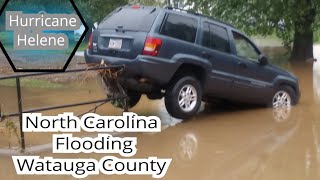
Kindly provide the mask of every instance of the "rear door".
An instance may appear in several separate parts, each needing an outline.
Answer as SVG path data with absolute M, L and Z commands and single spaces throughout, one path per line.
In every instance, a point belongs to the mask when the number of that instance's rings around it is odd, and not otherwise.
M 202 53 L 202 57 L 208 59 L 212 65 L 212 69 L 208 78 L 207 85 L 208 92 L 213 96 L 217 95 L 220 97 L 228 97 L 234 92 L 231 88 L 234 75 L 235 71 L 235 62 L 234 58 L 230 52 L 231 47 L 230 44 L 230 40 L 229 36 L 228 31 L 225 27 L 207 21 L 203 21 L 202 26 L 203 31 L 201 44 L 204 47 Z
M 107 56 L 119 57 L 123 58 L 132 59 L 136 58 L 142 52 L 146 38 L 160 10 L 159 8 L 149 7 L 129 6 L 127 7 L 123 7 L 116 10 L 105 18 L 101 23 L 98 28 L 93 35 L 93 53 L 96 54 Z
M 176 12 L 172 11 L 168 11 L 165 16 L 162 25 L 159 30 L 159 33 L 157 37 L 161 38 L 163 41 L 163 45 L 160 51 L 159 56 L 167 59 L 172 59 L 178 55 L 182 55 L 186 56 L 191 55 L 198 56 L 200 53 L 200 48 L 195 43 L 197 38 L 199 22 L 199 18 L 188 14 L 183 14 Z

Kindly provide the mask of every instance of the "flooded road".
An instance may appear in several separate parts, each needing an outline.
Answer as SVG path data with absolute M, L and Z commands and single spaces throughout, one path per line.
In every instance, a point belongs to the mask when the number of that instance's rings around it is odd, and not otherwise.
M 162 179 L 210 180 L 214 179 L 225 180 L 313 180 L 320 179 L 320 61 L 313 65 L 288 66 L 288 68 L 299 77 L 302 94 L 300 103 L 290 110 L 275 111 L 271 109 L 239 107 L 224 103 L 203 105 L 202 110 L 196 117 L 183 123 L 169 116 L 165 109 L 163 101 L 151 101 L 144 97 L 132 111 L 140 115 L 157 115 L 162 119 L 163 129 L 162 133 L 143 133 L 127 134 L 127 136 L 138 136 L 137 155 L 134 157 L 141 158 L 153 156 L 161 158 L 173 158 L 166 176 Z M 25 109 L 67 103 L 72 103 L 87 100 L 98 99 L 104 97 L 103 91 L 99 87 L 99 82 L 91 81 L 84 84 L 77 84 L 75 88 L 49 89 L 33 89 L 23 88 L 23 101 Z M 11 157 L 0 156 L 0 179 L 21 180 L 32 180 L 51 179 L 70 180 L 75 178 L 68 176 L 17 176 L 12 162 Z M 16 111 L 15 89 L 10 87 L 1 87 L 0 100 L 1 104 L 6 104 L 2 108 L 3 112 Z M 45 133 L 26 133 L 26 139 L 27 147 L 50 143 L 52 134 Z M 52 154 L 49 150 L 35 154 L 42 157 L 47 156 L 58 158 L 91 158 L 100 159 L 105 155 L 93 154 Z M 12 133 L 9 139 L 7 129 L 3 127 L 0 131 L 0 148 L 14 147 L 18 146 L 18 142 Z M 149 176 L 112 176 L 98 175 L 85 178 L 91 180 L 110 179 L 114 180 L 131 179 L 138 180 L 153 179 Z M 109 104 L 98 109 L 97 113 L 104 115 L 117 115 L 123 113 Z M 84 106 L 77 108 L 73 108 L 44 112 L 53 115 L 67 111 L 72 111 L 79 115 L 93 106 Z M 316 46 L 315 56 L 320 59 L 320 47 Z M 79 135 L 88 135 L 83 132 Z

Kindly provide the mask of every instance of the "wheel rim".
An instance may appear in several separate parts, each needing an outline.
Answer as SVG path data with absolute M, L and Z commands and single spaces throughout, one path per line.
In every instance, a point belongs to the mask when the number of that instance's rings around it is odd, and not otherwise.
M 197 96 L 197 92 L 193 85 L 185 85 L 180 91 L 179 93 L 178 102 L 181 109 L 185 112 L 189 112 L 193 110 L 196 106 L 198 97 Z
M 276 93 L 273 99 L 273 108 L 290 108 L 291 106 L 291 98 L 289 94 L 285 91 L 280 91 Z
M 192 159 L 195 155 L 197 153 L 198 145 L 197 137 L 192 133 L 188 133 L 181 138 L 179 142 L 179 148 L 180 156 L 182 159 L 183 160 L 192 160 Z
M 282 107 L 278 108 L 274 108 L 273 111 L 273 116 L 276 121 L 277 122 L 279 123 L 284 122 L 288 120 L 291 114 L 291 108 L 285 107 Z

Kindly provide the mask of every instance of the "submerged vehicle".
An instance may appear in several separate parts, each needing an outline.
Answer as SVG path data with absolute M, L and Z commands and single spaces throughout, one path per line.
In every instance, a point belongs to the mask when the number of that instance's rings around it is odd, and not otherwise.
M 107 65 L 125 65 L 125 69 L 119 80 L 129 96 L 129 106 L 132 107 L 138 103 L 142 94 L 146 94 L 149 99 L 160 99 L 165 97 L 165 104 L 168 112 L 175 118 L 184 119 L 190 118 L 198 112 L 201 101 L 209 102 L 215 99 L 223 99 L 232 101 L 256 104 L 263 104 L 273 107 L 289 107 L 298 103 L 300 95 L 298 80 L 295 76 L 270 64 L 267 58 L 245 34 L 231 25 L 194 13 L 169 7 L 163 8 L 135 5 L 129 5 L 118 8 L 106 17 L 91 35 L 88 48 L 85 53 L 86 63 L 100 63 L 102 59 Z

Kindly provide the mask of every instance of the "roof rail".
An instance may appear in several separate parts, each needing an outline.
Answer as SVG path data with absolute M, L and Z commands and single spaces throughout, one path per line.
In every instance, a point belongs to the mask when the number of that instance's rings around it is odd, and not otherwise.
M 165 6 L 164 9 L 172 10 L 181 11 L 179 12 L 184 12 L 195 15 L 210 19 L 211 20 L 217 21 L 218 22 L 229 26 L 235 28 L 233 25 L 222 21 L 211 17 L 209 16 L 204 15 L 193 11 L 191 10 L 187 10 L 179 8 L 177 8 L 170 6 Z
M 170 6 L 165 6 L 164 9 L 172 10 L 181 11 L 179 12 L 184 12 L 196 15 L 202 16 L 202 15 L 191 10 L 187 10 L 179 8 L 177 8 Z

